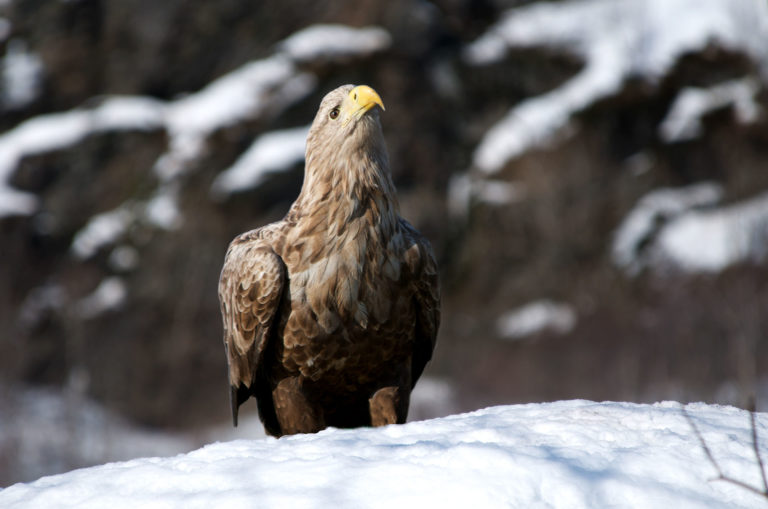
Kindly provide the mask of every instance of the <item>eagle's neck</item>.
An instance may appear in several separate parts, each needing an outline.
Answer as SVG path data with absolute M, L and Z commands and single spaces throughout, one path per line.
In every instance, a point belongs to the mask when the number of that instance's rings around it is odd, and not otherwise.
M 389 308 L 376 305 L 370 289 L 377 288 L 381 281 L 397 281 L 400 273 L 399 254 L 402 250 L 403 237 L 399 233 L 398 205 L 385 151 L 362 151 L 345 157 L 335 155 L 321 162 L 308 156 L 302 190 L 286 219 L 290 227 L 284 246 L 295 246 L 281 253 L 291 272 L 292 287 L 297 293 L 291 296 L 306 301 L 315 314 L 320 325 L 329 332 L 337 327 L 339 318 L 352 319 L 362 327 L 366 328 L 370 318 L 382 323 L 388 316 Z
M 326 159 L 316 159 L 309 155 L 307 160 L 304 183 L 294 208 L 299 213 L 296 219 L 316 234 L 324 235 L 329 244 L 334 245 L 334 241 L 363 232 L 381 237 L 385 241 L 395 233 L 399 212 L 395 188 L 388 167 L 388 158 L 385 148 L 374 146 L 344 154 L 334 153 Z

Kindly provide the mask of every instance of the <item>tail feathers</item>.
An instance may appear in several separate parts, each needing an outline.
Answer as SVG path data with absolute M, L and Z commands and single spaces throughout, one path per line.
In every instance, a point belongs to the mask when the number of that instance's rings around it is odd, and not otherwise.
M 233 422 L 233 426 L 237 428 L 238 422 L 238 414 L 239 406 L 249 398 L 251 394 L 250 388 L 246 387 L 244 384 L 240 384 L 238 387 L 230 386 L 230 400 Z

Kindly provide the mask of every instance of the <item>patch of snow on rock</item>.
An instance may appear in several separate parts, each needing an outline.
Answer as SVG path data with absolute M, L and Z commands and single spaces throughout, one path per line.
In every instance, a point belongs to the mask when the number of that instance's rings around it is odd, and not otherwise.
M 127 295 L 127 288 L 122 278 L 115 276 L 104 278 L 92 293 L 79 300 L 76 304 L 76 311 L 82 318 L 89 319 L 94 318 L 107 311 L 118 309 L 122 306 Z
M 692 210 L 680 215 L 666 225 L 660 232 L 656 246 L 657 252 L 657 265 L 671 264 L 680 269 L 691 272 L 718 272 L 735 263 L 747 261 L 762 262 L 768 254 L 768 192 L 746 201 L 711 210 Z
M 481 179 L 465 174 L 452 176 L 449 182 L 447 205 L 452 215 L 462 217 L 466 216 L 472 203 L 484 203 L 494 206 L 501 206 L 519 201 L 526 195 L 522 184 L 509 182 L 503 180 Z
M 476 149 L 473 158 L 473 166 L 486 175 L 497 172 L 511 159 L 520 155 L 530 148 L 549 144 L 576 112 L 617 91 L 628 77 L 640 77 L 653 82 L 664 76 L 681 54 L 702 49 L 714 41 L 732 50 L 745 52 L 756 61 L 764 73 L 768 75 L 768 4 L 761 0 L 649 0 L 640 2 L 633 0 L 575 0 L 562 2 L 541 2 L 509 10 L 502 19 L 466 48 L 464 58 L 470 65 L 487 65 L 501 60 L 509 49 L 539 46 L 552 47 L 576 54 L 586 62 L 582 70 L 555 90 L 521 102 L 501 120 L 490 128 Z
M 702 117 L 711 111 L 733 105 L 737 121 L 743 124 L 754 122 L 760 114 L 760 107 L 755 100 L 760 88 L 759 82 L 751 77 L 724 83 L 708 88 L 689 87 L 684 89 L 679 93 L 666 117 L 659 126 L 659 134 L 662 140 L 668 143 L 690 140 L 700 136 L 702 132 Z
M 212 185 L 211 192 L 213 196 L 220 197 L 258 187 L 272 173 L 282 171 L 304 160 L 306 138 L 310 126 L 296 128 L 267 132 L 256 139 L 248 150 L 230 167 L 217 176 Z
M 388 48 L 391 43 L 391 38 L 387 30 L 377 27 L 354 28 L 342 25 L 327 25 L 321 24 L 311 26 L 295 33 L 280 43 L 279 48 L 292 59 L 298 62 L 316 61 L 320 59 L 340 59 L 345 57 L 367 55 Z
M 723 189 L 719 184 L 711 182 L 702 182 L 681 188 L 664 188 L 655 190 L 642 197 L 620 225 L 614 237 L 612 245 L 612 256 L 614 263 L 631 274 L 636 274 L 646 266 L 652 257 L 651 246 L 661 228 L 676 217 L 691 209 L 705 207 L 712 207 L 722 199 Z
M 32 214 L 37 208 L 37 196 L 14 189 L 9 182 L 22 157 L 72 146 L 90 134 L 107 131 L 165 129 L 169 135 L 169 149 L 155 162 L 154 171 L 163 183 L 173 181 L 188 171 L 194 160 L 204 154 L 206 138 L 215 131 L 245 120 L 275 116 L 308 95 L 316 87 L 317 79 L 313 74 L 299 70 L 296 62 L 312 55 L 311 44 L 322 43 L 314 47 L 318 57 L 342 61 L 355 56 L 363 56 L 389 45 L 391 39 L 385 30 L 373 27 L 358 29 L 348 27 L 320 25 L 303 30 L 286 39 L 274 55 L 249 62 L 215 80 L 199 91 L 168 102 L 140 96 L 122 96 L 108 97 L 97 107 L 35 117 L 0 135 L 0 216 Z M 329 35 L 336 37 L 326 40 L 320 37 Z
M 167 230 L 174 230 L 180 227 L 183 220 L 183 216 L 178 205 L 178 187 L 171 184 L 167 184 L 160 187 L 153 197 L 148 200 L 145 205 L 144 212 L 145 220 L 150 224 L 159 228 Z
M 8 110 L 21 109 L 34 101 L 39 96 L 42 86 L 43 63 L 38 55 L 28 50 L 26 43 L 18 39 L 13 39 L 8 42 L 5 55 L 0 63 L 1 76 L 2 106 Z M 0 32 L 2 32 L 2 23 L 0 23 Z
M 547 300 L 538 300 L 503 314 L 497 321 L 497 331 L 500 337 L 507 339 L 521 339 L 545 331 L 550 331 L 560 334 L 568 333 L 576 326 L 577 315 L 572 306 Z
M 87 259 L 96 254 L 101 247 L 111 244 L 124 235 L 128 227 L 134 218 L 134 214 L 130 208 L 124 205 L 116 209 L 93 216 L 85 226 L 76 233 L 71 245 L 71 251 L 79 259 Z

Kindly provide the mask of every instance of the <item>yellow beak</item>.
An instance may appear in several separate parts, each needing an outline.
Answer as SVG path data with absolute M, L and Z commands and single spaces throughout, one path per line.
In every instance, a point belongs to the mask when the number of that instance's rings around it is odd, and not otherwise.
M 352 89 L 349 94 L 349 97 L 357 107 L 356 109 L 362 109 L 363 113 L 368 111 L 376 105 L 379 105 L 384 111 L 385 109 L 383 102 L 377 92 L 369 86 L 363 85 L 359 85 Z

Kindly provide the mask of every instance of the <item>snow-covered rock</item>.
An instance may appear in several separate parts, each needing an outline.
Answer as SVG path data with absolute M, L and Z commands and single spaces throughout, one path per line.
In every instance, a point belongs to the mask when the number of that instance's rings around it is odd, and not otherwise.
M 736 263 L 747 261 L 761 262 L 768 254 L 768 194 L 764 193 L 743 201 L 718 207 L 714 206 L 722 197 L 722 188 L 714 183 L 704 182 L 677 189 L 668 188 L 656 190 L 643 197 L 619 227 L 613 241 L 612 250 L 614 263 L 633 275 L 646 267 L 666 269 L 670 267 L 690 272 L 716 272 Z
M 497 332 L 500 337 L 512 340 L 521 339 L 545 331 L 549 331 L 560 334 L 565 334 L 573 329 L 577 321 L 577 314 L 571 305 L 544 299 L 532 302 L 503 314 L 497 321 Z
M 533 147 L 547 145 L 567 125 L 572 115 L 601 99 L 616 93 L 628 78 L 637 77 L 653 83 L 665 75 L 681 55 L 701 49 L 714 42 L 724 47 L 750 55 L 764 74 L 768 74 L 768 4 L 759 0 L 576 0 L 563 2 L 540 2 L 508 10 L 503 18 L 465 49 L 464 58 L 471 65 L 487 65 L 501 60 L 511 48 L 549 47 L 572 53 L 584 60 L 584 68 L 572 78 L 550 92 L 523 101 L 511 109 L 507 115 L 489 129 L 473 153 L 473 166 L 484 174 L 492 174 L 502 169 L 506 162 Z

